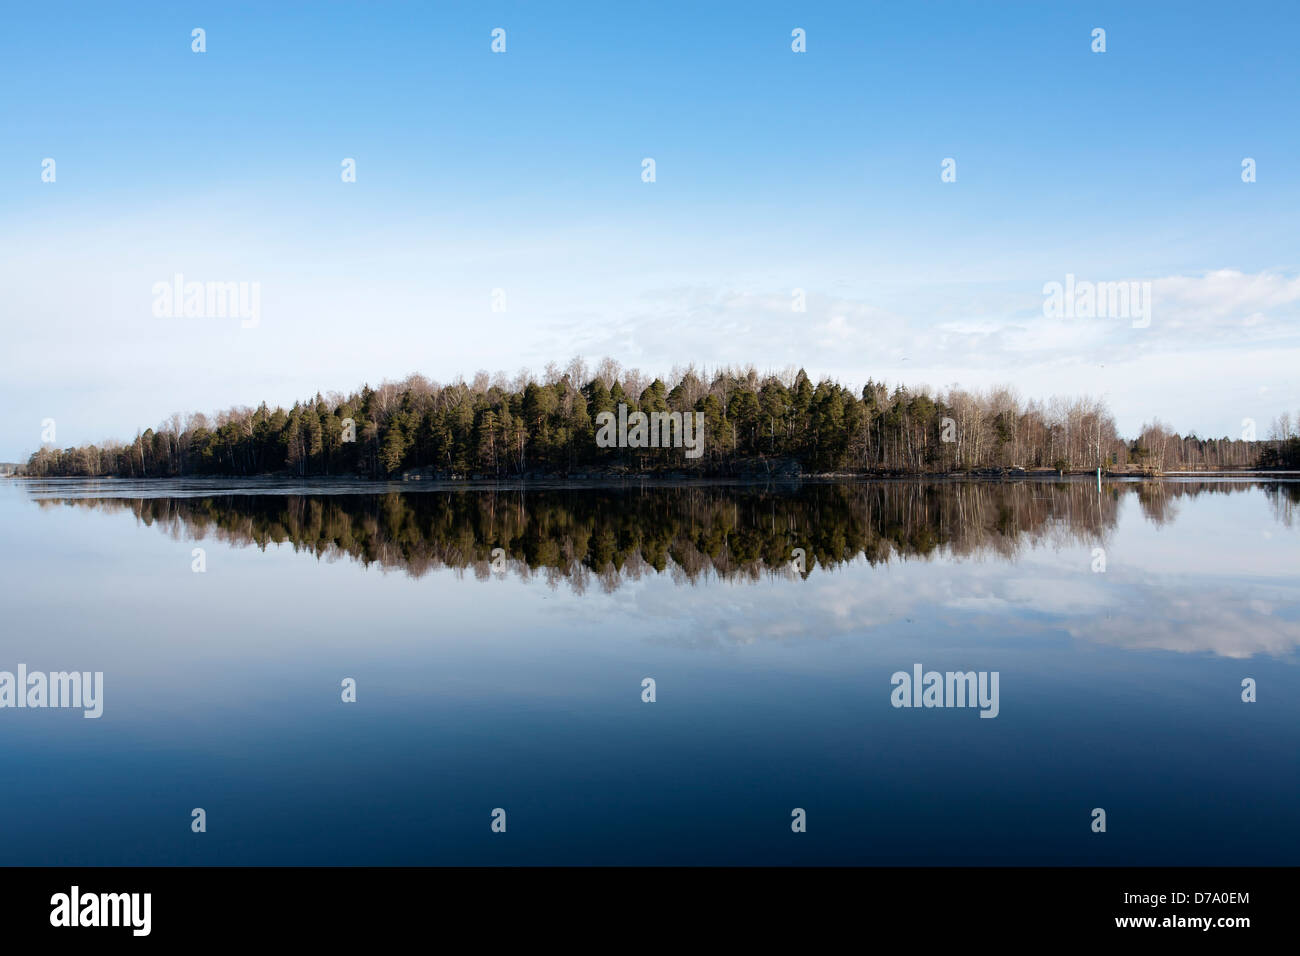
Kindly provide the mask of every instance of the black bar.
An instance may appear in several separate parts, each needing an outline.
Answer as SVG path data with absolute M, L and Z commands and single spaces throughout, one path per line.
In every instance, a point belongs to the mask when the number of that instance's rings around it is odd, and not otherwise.
M 49 942 L 159 941 L 163 943 L 400 941 L 413 936 L 434 943 L 463 939 L 497 942 L 515 936 L 534 943 L 587 939 L 678 947 L 698 938 L 753 939 L 757 944 L 786 936 L 807 941 L 845 931 L 855 940 L 886 939 L 899 932 L 921 944 L 947 939 L 981 942 L 1129 936 L 1138 941 L 1206 939 L 1229 944 L 1259 932 L 1271 936 L 1291 929 L 1296 869 L 1152 868 L 661 868 L 237 868 L 0 868 L 0 912 L 6 940 L 37 938 Z M 83 905 L 88 894 L 150 893 L 148 936 L 136 936 L 126 909 L 118 927 L 52 926 L 55 894 L 69 895 L 75 885 Z M 1154 919 L 1154 925 L 1118 925 L 1119 919 Z M 1209 929 L 1175 921 L 1211 919 Z M 1216 921 L 1244 919 L 1247 924 L 1227 926 Z

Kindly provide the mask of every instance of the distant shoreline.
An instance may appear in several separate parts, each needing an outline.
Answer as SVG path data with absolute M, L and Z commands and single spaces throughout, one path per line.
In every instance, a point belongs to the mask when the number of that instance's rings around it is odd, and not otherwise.
M 679 474 L 650 474 L 558 476 L 450 478 L 417 476 L 385 478 L 347 475 L 292 476 L 283 474 L 150 477 L 87 476 L 45 477 L 13 475 L 2 476 L 24 482 L 102 482 L 113 485 L 157 486 L 161 485 L 236 486 L 251 490 L 262 488 L 333 485 L 356 490 L 401 488 L 405 490 L 589 490 L 634 487 L 730 487 L 796 486 L 806 484 L 855 484 L 896 482 L 971 483 L 1043 481 L 1059 482 L 1096 481 L 1097 470 L 1060 472 L 1048 468 L 1000 473 L 975 472 L 813 474 L 799 475 L 785 474 L 693 477 Z M 1219 469 L 1146 474 L 1136 471 L 1103 471 L 1100 477 L 1107 480 L 1142 481 L 1237 478 L 1244 480 L 1300 479 L 1298 470 Z

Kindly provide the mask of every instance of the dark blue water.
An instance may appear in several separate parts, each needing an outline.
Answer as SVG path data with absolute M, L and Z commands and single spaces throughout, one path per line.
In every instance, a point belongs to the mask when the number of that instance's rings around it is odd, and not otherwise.
M 0 864 L 1300 864 L 1300 509 L 1296 485 L 1236 482 L 986 485 L 901 483 L 792 489 L 493 492 L 285 486 L 0 482 L 4 616 L 0 669 L 103 671 L 104 716 L 86 720 L 78 710 L 0 708 Z M 984 720 L 974 708 L 893 708 L 890 676 L 919 662 L 925 669 L 999 672 L 999 716 Z M 803 573 L 783 565 L 798 545 L 808 553 Z M 191 832 L 191 809 L 206 810 L 207 832 Z M 1107 811 L 1106 833 L 1091 832 L 1093 807 Z M 357 702 L 341 701 L 341 680 L 357 680 Z M 806 810 L 807 832 L 791 832 L 792 809 Z M 1241 701 L 1243 678 L 1257 681 L 1257 702 Z M 506 810 L 506 833 L 491 832 L 493 809 Z M 656 702 L 641 701 L 644 677 L 656 680 Z M 192 548 L 205 549 L 206 572 L 194 573 Z

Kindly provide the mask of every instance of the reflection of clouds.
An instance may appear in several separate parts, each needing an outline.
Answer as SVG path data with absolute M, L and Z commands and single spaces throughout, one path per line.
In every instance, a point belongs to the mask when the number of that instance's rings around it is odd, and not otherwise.
M 1130 596 L 1111 616 L 1064 623 L 1073 637 L 1131 649 L 1167 650 L 1188 653 L 1208 653 L 1231 658 L 1248 658 L 1259 654 L 1284 656 L 1300 648 L 1300 621 L 1277 616 L 1276 611 L 1289 604 L 1293 609 L 1298 601 L 1295 591 L 1239 580 L 1230 587 L 1223 584 L 1221 578 L 1206 578 L 1192 582 L 1180 578 L 1177 583 L 1132 588 Z M 1271 593 L 1268 599 L 1259 592 Z
M 1064 632 L 1076 640 L 1133 650 L 1160 650 L 1244 659 L 1257 655 L 1286 656 L 1300 648 L 1300 618 L 1284 616 L 1300 602 L 1296 586 L 1273 579 L 1264 581 L 1185 571 L 1092 574 L 1088 550 L 1046 554 L 1019 563 L 945 562 L 872 568 L 863 560 L 837 569 L 833 574 L 815 573 L 802 583 L 778 579 L 759 586 L 724 585 L 727 598 L 718 601 L 717 586 L 682 590 L 651 579 L 616 596 L 629 621 L 645 622 L 647 640 L 685 649 L 820 640 L 872 640 L 876 631 L 896 634 L 912 625 L 927 638 L 946 636 L 1033 639 Z

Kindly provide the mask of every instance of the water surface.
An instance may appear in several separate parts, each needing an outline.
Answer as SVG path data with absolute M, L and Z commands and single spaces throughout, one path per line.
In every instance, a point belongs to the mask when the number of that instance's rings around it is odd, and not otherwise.
M 0 709 L 0 864 L 999 864 L 1300 864 L 1300 579 L 1300 483 L 1170 480 L 1162 482 L 872 482 L 759 488 L 722 486 L 483 490 L 345 483 L 63 481 L 0 483 L 5 624 L 0 669 L 104 671 L 104 715 L 96 721 L 69 710 Z M 893 708 L 890 676 L 920 663 L 926 670 L 999 672 L 999 716 L 982 720 L 974 708 Z M 190 832 L 192 808 L 207 810 L 207 833 Z M 1106 808 L 1107 833 L 1090 831 L 1092 808 Z M 791 809 L 807 810 L 807 833 L 791 832 Z M 1243 678 L 1257 681 L 1258 702 L 1241 702 Z M 489 829 L 496 807 L 507 810 L 507 833 Z M 341 680 L 357 681 L 357 702 L 341 701 Z M 645 677 L 656 680 L 656 702 L 641 701 Z

